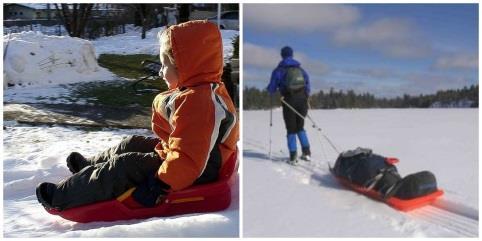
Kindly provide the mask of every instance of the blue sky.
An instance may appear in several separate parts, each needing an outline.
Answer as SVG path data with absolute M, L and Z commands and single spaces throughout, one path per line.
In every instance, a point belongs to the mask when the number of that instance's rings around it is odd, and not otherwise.
M 438 90 L 460 88 L 478 83 L 478 6 L 473 4 L 249 4 L 244 4 L 243 31 L 244 85 L 250 87 L 266 88 L 272 71 L 280 60 L 279 50 L 284 46 L 289 45 L 295 50 L 294 58 L 300 61 L 312 80 L 314 90 L 327 90 L 331 87 L 345 90 L 352 89 L 359 93 L 369 92 L 377 96 L 388 97 L 400 96 L 406 93 L 413 95 L 434 93 Z

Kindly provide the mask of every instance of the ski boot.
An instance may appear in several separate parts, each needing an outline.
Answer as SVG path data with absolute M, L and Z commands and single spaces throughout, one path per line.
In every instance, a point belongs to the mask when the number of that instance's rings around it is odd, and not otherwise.
M 39 184 L 36 189 L 36 195 L 38 200 L 42 205 L 43 206 L 48 209 L 52 209 L 53 208 L 52 203 L 53 196 L 56 189 L 56 185 L 52 183 L 49 183 L 46 182 Z
M 290 152 L 290 159 L 288 160 L 288 164 L 292 165 L 296 165 L 298 161 L 297 158 L 296 152 Z
M 73 174 L 77 173 L 85 167 L 89 165 L 89 163 L 84 156 L 77 152 L 72 152 L 67 158 L 66 160 L 69 171 Z
M 303 148 L 302 152 L 303 152 L 300 158 L 301 160 L 309 162 L 310 160 L 311 162 L 311 153 L 309 148 Z

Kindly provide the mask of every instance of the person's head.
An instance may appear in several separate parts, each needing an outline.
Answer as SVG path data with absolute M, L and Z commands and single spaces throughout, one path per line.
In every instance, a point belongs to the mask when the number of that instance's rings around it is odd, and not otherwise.
M 178 73 L 173 54 L 173 51 L 171 39 L 172 28 L 168 28 L 158 33 L 158 37 L 160 45 L 160 56 L 161 68 L 159 72 L 159 76 L 164 79 L 169 89 L 172 89 L 177 87 L 179 79 Z
M 281 55 L 283 59 L 289 57 L 293 57 L 293 49 L 291 47 L 287 46 L 286 46 L 282 48 L 281 51 Z
M 205 83 L 214 83 L 221 82 L 221 77 L 223 69 L 223 48 L 221 35 L 218 26 L 206 20 L 194 20 L 171 26 L 159 34 L 160 48 L 160 56 L 161 60 L 165 66 L 161 71 L 164 75 L 163 77 L 169 85 L 169 89 L 196 86 Z M 169 67 L 176 71 L 171 72 Z

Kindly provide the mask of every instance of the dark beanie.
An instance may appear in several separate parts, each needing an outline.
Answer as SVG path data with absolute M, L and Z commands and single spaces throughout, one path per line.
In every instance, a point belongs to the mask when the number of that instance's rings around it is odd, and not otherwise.
M 291 47 L 287 46 L 283 47 L 281 50 L 281 54 L 282 58 L 291 57 L 293 56 L 293 51 Z

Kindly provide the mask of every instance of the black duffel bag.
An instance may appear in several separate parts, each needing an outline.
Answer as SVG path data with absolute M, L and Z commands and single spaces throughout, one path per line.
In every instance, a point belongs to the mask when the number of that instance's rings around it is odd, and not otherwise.
M 398 182 L 395 188 L 393 196 L 402 199 L 411 199 L 423 196 L 437 191 L 437 183 L 434 174 L 428 171 L 423 171 L 408 175 Z
M 435 177 L 432 173 L 425 171 L 409 175 L 402 179 L 398 172 L 397 168 L 392 164 L 387 162 L 385 157 L 373 153 L 371 149 L 358 147 L 358 149 L 342 152 L 337 159 L 332 171 L 335 175 L 359 186 L 374 190 L 380 193 L 381 197 L 384 199 L 394 196 L 401 199 L 411 199 L 423 196 L 437 191 L 437 186 Z

